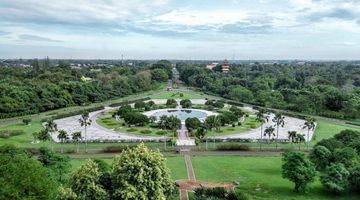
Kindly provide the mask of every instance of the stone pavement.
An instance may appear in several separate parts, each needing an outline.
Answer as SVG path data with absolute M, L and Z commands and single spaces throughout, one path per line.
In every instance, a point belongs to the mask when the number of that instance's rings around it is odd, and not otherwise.
M 89 113 L 89 118 L 93 122 L 87 128 L 86 137 L 85 134 L 84 127 L 81 127 L 79 120 L 82 117 L 79 115 L 74 116 L 56 120 L 53 121 L 58 125 L 58 130 L 65 130 L 69 134 L 71 140 L 71 135 L 75 132 L 80 131 L 82 136 L 82 140 L 103 142 L 110 141 L 108 142 L 115 141 L 153 141 L 164 140 L 166 137 L 144 136 L 140 136 L 134 135 L 127 133 L 122 133 L 109 129 L 103 127 L 97 124 L 96 118 L 104 112 L 114 108 L 107 107 L 103 110 L 97 111 Z M 52 137 L 55 142 L 59 142 L 58 137 L 57 139 L 57 134 L 53 134 Z

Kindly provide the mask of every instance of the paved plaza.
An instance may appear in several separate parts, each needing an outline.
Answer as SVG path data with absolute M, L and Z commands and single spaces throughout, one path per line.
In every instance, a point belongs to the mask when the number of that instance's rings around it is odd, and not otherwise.
M 109 141 L 129 141 L 127 142 L 136 141 L 154 141 L 163 140 L 166 138 L 163 136 L 145 136 L 135 135 L 127 133 L 123 133 L 108 129 L 101 126 L 96 123 L 96 118 L 104 112 L 115 108 L 106 107 L 104 110 L 92 112 L 89 115 L 92 122 L 87 128 L 87 133 L 85 138 L 85 134 L 84 127 L 80 126 L 79 120 L 81 116 L 79 115 L 56 120 L 54 121 L 58 126 L 58 130 L 64 130 L 69 133 L 71 139 L 71 134 L 78 131 L 82 132 L 83 140 L 92 141 L 104 142 Z M 288 131 L 296 131 L 301 134 L 304 134 L 306 141 L 307 139 L 307 129 L 303 129 L 303 125 L 305 121 L 301 119 L 285 116 L 285 126 L 279 128 L 279 140 L 288 140 Z M 261 127 L 244 132 L 235 134 L 220 136 L 215 136 L 216 139 L 245 139 L 256 140 L 261 138 Z M 269 126 L 274 126 L 274 122 L 271 121 L 274 117 L 274 114 L 269 114 L 269 121 L 264 124 L 263 127 L 264 129 Z M 203 99 L 198 99 L 194 100 L 190 100 L 195 104 L 203 104 L 207 101 Z M 153 101 L 157 104 L 162 104 L 166 103 L 166 99 L 154 99 Z M 243 109 L 247 110 L 253 113 L 257 112 L 250 107 L 244 107 Z M 313 138 L 314 131 L 309 131 L 309 139 Z M 52 135 L 54 141 L 59 142 L 56 134 Z M 267 139 L 267 137 L 263 135 L 263 139 Z

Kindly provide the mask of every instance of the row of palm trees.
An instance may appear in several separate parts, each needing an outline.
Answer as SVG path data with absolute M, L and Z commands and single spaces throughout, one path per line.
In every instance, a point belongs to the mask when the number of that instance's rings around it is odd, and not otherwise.
M 51 135 L 54 133 L 58 131 L 58 132 L 58 136 L 56 137 L 60 140 L 61 144 L 70 139 L 69 138 L 68 133 L 64 130 L 58 130 L 57 125 L 53 120 L 48 120 L 45 124 L 45 129 L 41 130 L 40 132 L 34 133 L 34 138 L 39 140 L 46 141 L 50 140 L 51 142 Z M 85 128 L 84 129 L 85 149 L 86 154 L 87 152 L 87 139 L 86 141 L 87 126 L 91 125 L 92 121 L 89 117 L 89 113 L 84 113 L 79 120 L 80 125 Z M 73 142 L 77 144 L 77 154 L 79 151 L 79 144 L 82 139 L 81 133 L 80 131 L 72 133 L 73 134 L 71 138 Z M 51 147 L 52 151 L 54 150 L 53 143 L 52 141 L 51 143 Z M 61 151 L 63 154 L 63 147 L 61 147 Z
M 272 126 L 266 127 L 264 131 L 263 130 L 263 124 L 269 121 L 269 112 L 265 109 L 261 108 L 256 114 L 256 120 L 260 122 L 261 124 L 260 140 L 262 141 L 263 136 L 267 136 L 268 138 L 268 143 L 270 143 L 271 137 L 277 136 L 276 137 L 276 149 L 278 149 L 279 128 L 284 127 L 285 123 L 285 117 L 280 113 L 276 113 L 274 118 L 272 120 L 275 124 L 276 130 L 276 136 L 274 132 L 275 128 Z M 305 122 L 302 128 L 307 130 L 307 149 L 309 148 L 310 138 L 310 130 L 314 130 L 316 125 L 315 123 L 315 119 L 312 117 L 307 117 Z M 288 133 L 288 137 L 291 143 L 299 143 L 299 150 L 300 148 L 300 144 L 306 141 L 303 134 L 300 134 L 295 131 L 289 131 Z M 262 142 L 259 142 L 260 146 L 260 151 L 262 148 Z

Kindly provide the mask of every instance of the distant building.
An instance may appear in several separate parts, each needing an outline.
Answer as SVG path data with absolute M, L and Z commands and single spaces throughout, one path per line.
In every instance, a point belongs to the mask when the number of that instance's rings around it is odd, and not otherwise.
M 206 68 L 210 69 L 211 70 L 212 70 L 216 67 L 218 63 L 212 63 L 208 65 L 206 65 Z
M 229 69 L 230 71 L 230 66 L 227 60 L 225 59 L 222 65 L 221 64 L 221 69 L 223 73 L 228 73 Z

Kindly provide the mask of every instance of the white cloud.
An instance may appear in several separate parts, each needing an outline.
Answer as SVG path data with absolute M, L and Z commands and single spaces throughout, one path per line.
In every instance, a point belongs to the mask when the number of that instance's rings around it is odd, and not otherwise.
M 161 23 L 169 24 L 184 25 L 194 26 L 203 25 L 214 25 L 229 24 L 239 22 L 244 22 L 249 16 L 247 11 L 237 10 L 215 10 L 211 11 L 195 10 L 191 10 L 177 9 L 165 14 L 154 17 L 153 19 Z

